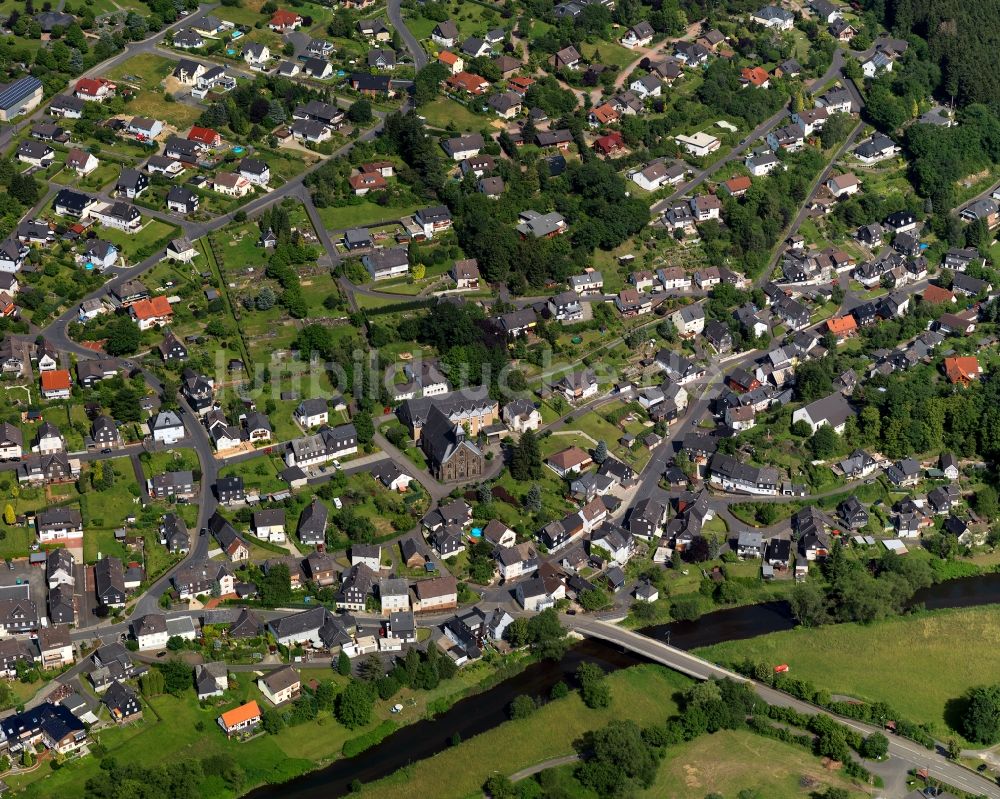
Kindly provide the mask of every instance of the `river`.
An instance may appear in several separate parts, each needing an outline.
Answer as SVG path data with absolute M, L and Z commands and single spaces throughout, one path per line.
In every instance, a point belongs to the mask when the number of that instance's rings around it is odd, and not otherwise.
M 616 647 L 594 640 L 585 640 L 571 648 L 559 663 L 547 661 L 533 665 L 488 691 L 459 701 L 448 711 L 430 720 L 423 720 L 402 728 L 374 747 L 352 758 L 338 760 L 328 766 L 278 786 L 263 786 L 246 795 L 248 799 L 327 799 L 349 793 L 351 781 L 369 782 L 385 777 L 403 767 L 436 754 L 448 747 L 455 732 L 464 740 L 507 721 L 510 702 L 521 693 L 544 698 L 558 681 L 567 681 L 582 662 L 596 663 L 607 671 L 633 666 L 646 661 Z M 716 611 L 692 621 L 647 627 L 640 632 L 685 650 L 792 629 L 795 623 L 786 600 Z M 922 604 L 929 610 L 966 607 L 1000 603 L 1000 574 L 989 574 L 943 582 L 918 591 L 913 598 L 913 604 Z

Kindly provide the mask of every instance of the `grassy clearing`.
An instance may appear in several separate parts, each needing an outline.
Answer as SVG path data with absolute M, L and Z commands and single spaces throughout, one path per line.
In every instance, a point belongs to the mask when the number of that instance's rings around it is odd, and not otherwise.
M 601 41 L 594 44 L 586 43 L 581 44 L 581 53 L 584 57 L 606 65 L 617 67 L 623 69 L 638 59 L 642 53 L 631 50 L 619 44 L 612 42 Z
M 609 676 L 612 689 L 612 705 L 604 710 L 588 710 L 575 693 L 564 699 L 551 702 L 527 719 L 511 721 L 401 771 L 390 777 L 365 787 L 359 796 L 383 799 L 409 799 L 414 796 L 433 796 L 437 799 L 460 798 L 478 794 L 485 779 L 496 770 L 508 774 L 544 760 L 573 752 L 573 742 L 585 732 L 602 726 L 612 719 L 628 717 L 643 725 L 662 721 L 677 710 L 670 696 L 690 683 L 687 679 L 662 667 L 650 665 L 634 667 Z M 449 774 L 448 780 L 441 780 L 441 774 Z
M 673 799 L 702 799 L 710 791 L 729 797 L 748 787 L 769 799 L 804 799 L 823 791 L 826 786 L 850 788 L 851 782 L 838 774 L 825 769 L 817 758 L 797 746 L 761 737 L 747 731 L 723 731 L 716 734 L 703 736 L 691 742 L 670 750 L 660 768 L 654 786 L 638 795 L 644 799 L 669 796 Z M 852 797 L 867 796 L 860 792 L 851 792 Z
M 135 234 L 129 234 L 113 228 L 101 227 L 100 236 L 114 244 L 131 259 L 144 248 L 150 247 L 163 240 L 171 238 L 179 234 L 180 228 L 154 218 L 147 218 L 142 227 Z
M 749 657 L 772 663 L 789 663 L 791 675 L 814 682 L 835 694 L 844 694 L 871 701 L 884 700 L 910 720 L 928 724 L 938 737 L 951 737 L 962 706 L 955 701 L 971 687 L 995 682 L 1000 665 L 1000 608 L 986 607 L 940 611 L 884 621 L 868 626 L 848 624 L 813 629 L 798 629 L 702 649 L 698 654 L 718 662 L 731 662 Z
M 354 227 L 392 222 L 413 213 L 419 206 L 415 204 L 410 204 L 403 206 L 383 206 L 371 201 L 363 200 L 356 204 L 337 207 L 330 207 L 318 209 L 318 213 L 328 230 L 343 230 Z
M 430 103 L 421 107 L 420 112 L 427 120 L 427 124 L 431 127 L 445 129 L 451 124 L 458 130 L 470 130 L 477 131 L 490 124 L 490 119 L 483 115 L 476 114 L 464 105 L 447 97 L 440 97 Z

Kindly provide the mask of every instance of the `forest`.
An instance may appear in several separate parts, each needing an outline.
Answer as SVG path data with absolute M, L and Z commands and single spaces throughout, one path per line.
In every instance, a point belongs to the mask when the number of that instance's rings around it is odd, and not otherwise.
M 980 103 L 989 105 L 995 110 L 1000 110 L 1000 85 L 996 78 L 1000 71 L 1000 0 L 867 0 L 866 6 L 882 18 L 887 27 L 899 35 L 917 34 L 927 41 L 932 61 L 941 67 L 940 95 L 953 98 L 960 105 Z

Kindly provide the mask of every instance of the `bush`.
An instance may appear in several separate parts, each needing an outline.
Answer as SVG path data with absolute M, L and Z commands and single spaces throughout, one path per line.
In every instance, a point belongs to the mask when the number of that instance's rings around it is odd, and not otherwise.
M 537 708 L 537 704 L 533 698 L 523 694 L 516 697 L 510 704 L 509 713 L 511 719 L 521 719 L 526 718 L 533 714 Z

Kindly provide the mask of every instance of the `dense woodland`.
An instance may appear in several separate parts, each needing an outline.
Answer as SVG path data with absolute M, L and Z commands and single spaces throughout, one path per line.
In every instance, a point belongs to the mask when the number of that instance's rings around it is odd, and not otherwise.
M 899 34 L 916 33 L 928 42 L 931 58 L 941 69 L 941 95 L 954 98 L 959 104 L 985 103 L 1000 111 L 1000 83 L 996 80 L 1000 70 L 1000 2 L 996 0 L 868 0 L 866 5 L 880 15 L 889 29 Z

